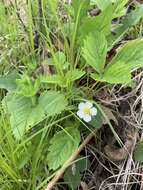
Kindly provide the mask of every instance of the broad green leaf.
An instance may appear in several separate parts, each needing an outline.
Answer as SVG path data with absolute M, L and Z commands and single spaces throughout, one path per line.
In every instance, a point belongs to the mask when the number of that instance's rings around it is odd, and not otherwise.
M 113 1 L 111 0 L 91 0 L 91 5 L 97 5 L 99 9 L 103 10 L 109 6 L 109 4 Z
M 8 95 L 5 99 L 8 111 L 8 112 L 10 115 L 10 122 L 13 133 L 16 139 L 20 139 L 23 135 L 25 131 L 29 129 L 29 125 L 27 121 L 28 121 L 29 116 L 32 110 L 32 103 L 30 98 L 23 97 L 19 97 Z
M 95 80 L 106 82 L 114 84 L 123 84 L 130 83 L 131 81 L 131 73 L 132 69 L 136 69 L 143 66 L 143 50 L 142 52 L 143 46 L 143 40 L 133 40 L 128 42 L 121 48 L 120 48 L 116 55 L 112 60 L 110 64 L 109 63 L 105 69 L 104 73 L 101 77 L 97 74 L 91 74 L 91 77 Z
M 66 86 L 65 85 L 65 78 L 60 75 L 56 74 L 52 75 L 44 75 L 40 76 L 40 82 L 42 83 L 53 84 L 57 85 L 56 84 L 62 87 Z
M 139 142 L 141 143 L 138 143 L 134 153 L 135 159 L 136 161 L 140 161 L 143 162 L 143 142 Z
M 112 67 L 109 65 L 111 65 L 115 64 L 115 66 L 117 62 L 125 62 L 123 63 L 129 66 L 125 66 L 131 69 L 138 68 L 142 66 L 143 66 L 143 50 L 142 52 L 143 46 L 143 40 L 137 39 L 138 40 L 133 40 L 128 42 L 121 48 L 119 50 L 116 55 L 112 60 L 111 62 L 107 67 L 108 70 L 108 67 Z
M 90 2 L 90 0 L 72 0 L 72 4 L 74 11 L 74 13 L 73 22 L 68 26 L 69 30 L 71 44 L 71 48 L 74 49 L 74 46 L 77 39 L 78 41 L 80 34 L 79 36 L 80 31 L 80 27 L 82 22 L 84 21 L 88 14 L 88 9 Z
M 0 76 L 0 87 L 1 89 L 5 89 L 9 91 L 11 91 L 15 89 L 16 89 L 16 80 L 18 77 L 17 73 L 15 72 L 7 75 Z
M 106 68 L 104 73 L 103 76 L 99 76 L 98 74 L 91 74 L 91 77 L 95 80 L 103 82 L 107 82 L 113 84 L 125 84 L 130 82 L 131 80 L 131 76 L 129 67 L 124 62 L 118 61 L 120 62 L 116 62 L 116 64 L 110 64 L 110 65 L 107 69 Z
M 75 127 L 68 127 L 63 130 L 59 132 L 51 139 L 48 156 L 47 157 L 49 169 L 57 170 L 55 169 L 57 169 L 64 164 L 64 163 L 78 147 L 78 146 L 80 142 L 80 134 L 77 128 Z
M 38 102 L 39 100 L 39 105 L 41 106 L 44 111 L 47 117 L 48 116 L 52 116 L 56 114 L 60 114 L 62 111 L 66 109 L 67 104 L 67 100 L 66 100 L 64 95 L 58 92 L 54 91 L 48 91 L 44 93 L 39 97 Z
M 82 77 L 85 73 L 84 71 L 81 71 L 77 69 L 72 69 L 74 70 L 70 70 L 64 75 L 66 76 L 62 76 L 57 74 L 52 75 L 40 76 L 40 82 L 43 83 L 55 84 L 56 86 L 56 84 L 62 87 L 66 87 L 68 84 L 69 83 L 74 81 Z
M 105 64 L 107 49 L 107 42 L 105 36 L 100 32 L 93 32 L 95 33 L 90 33 L 86 38 L 84 42 L 83 52 L 83 56 L 85 59 L 87 64 L 91 65 L 99 74 L 103 73 L 104 68 Z
M 107 8 L 108 5 L 112 3 L 114 8 L 113 9 L 113 18 L 121 17 L 121 16 L 125 15 L 126 9 L 125 5 L 127 4 L 129 0 L 91 0 L 91 5 L 97 5 L 99 9 L 103 10 L 102 11 L 106 8 Z
M 68 185 L 70 189 L 74 189 L 75 190 L 80 184 L 81 180 L 81 176 L 80 172 L 76 169 L 76 165 L 74 163 L 73 165 L 69 167 L 65 173 L 64 178 L 64 182 Z M 76 172 L 73 171 L 74 169 L 75 171 Z
M 11 127 L 14 135 L 17 140 L 21 139 L 26 131 L 30 128 L 37 124 L 47 117 L 52 116 L 56 114 L 60 114 L 66 107 L 67 106 L 67 102 L 63 94 L 58 93 L 60 92 L 52 91 L 47 91 L 40 96 L 37 101 L 37 104 L 34 106 L 31 98 L 25 97 L 16 96 L 8 95 L 4 100 L 4 105 L 6 104 L 10 118 Z
M 74 10 L 74 16 L 77 21 L 77 18 L 79 22 L 80 20 L 80 19 L 87 15 L 88 8 L 90 3 L 90 0 L 72 0 L 72 6 Z
M 112 9 L 113 9 L 112 5 L 109 5 L 104 11 L 100 13 L 101 14 L 95 17 L 89 17 L 84 19 L 83 23 L 80 27 L 80 41 L 82 41 L 85 37 L 87 35 L 92 32 L 95 32 L 97 30 L 100 32 L 104 33 L 105 35 L 109 35 L 110 33 L 111 23 L 113 11 Z
M 70 70 L 67 72 L 65 77 L 67 81 L 72 81 L 70 82 L 77 80 L 81 78 L 85 73 L 84 71 L 81 71 L 77 69 L 72 69 L 74 70 Z
M 90 163 L 88 158 L 84 158 L 80 156 L 77 158 L 77 162 L 76 160 L 75 163 L 72 164 L 66 171 L 63 178 L 64 178 L 64 182 L 68 184 L 68 186 L 72 189 L 76 189 L 78 185 L 80 185 L 81 180 L 81 176 L 80 173 L 89 168 Z
M 114 33 L 115 34 L 110 34 L 108 38 L 109 49 L 110 49 L 117 43 L 122 39 L 125 34 L 129 29 L 131 27 L 137 24 L 139 21 L 143 16 L 143 5 L 141 5 L 137 8 L 135 8 L 137 9 L 130 12 L 132 13 L 127 14 L 127 15 L 122 21 L 120 25 L 113 31 Z

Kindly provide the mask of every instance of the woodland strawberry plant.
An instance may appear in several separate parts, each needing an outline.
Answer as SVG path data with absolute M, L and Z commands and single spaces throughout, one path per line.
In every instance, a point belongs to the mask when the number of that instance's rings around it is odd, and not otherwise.
M 47 182 L 50 178 L 51 173 L 59 169 L 70 156 L 78 147 L 81 141 L 81 134 L 83 130 L 88 134 L 90 130 L 101 127 L 104 120 L 108 123 L 119 142 L 120 140 L 111 125 L 105 108 L 93 98 L 94 93 L 105 85 L 113 86 L 114 84 L 125 85 L 132 87 L 132 72 L 143 66 L 143 41 L 140 35 L 131 39 L 123 40 L 127 34 L 134 26 L 138 24 L 143 16 L 143 5 L 137 4 L 133 10 L 128 11 L 128 0 L 112 0 L 108 1 L 88 0 L 73 0 L 72 3 L 61 3 L 56 0 L 52 1 L 42 0 L 40 5 L 35 1 L 29 1 L 25 4 L 28 17 L 27 22 L 24 26 L 26 32 L 21 33 L 22 29 L 16 25 L 19 19 L 16 13 L 17 7 L 13 4 L 14 8 L 11 11 L 15 19 L 15 33 L 20 40 L 21 46 L 14 55 L 17 62 L 12 68 L 10 72 L 6 72 L 6 66 L 0 77 L 0 88 L 6 90 L 2 90 L 2 100 L 1 113 L 2 117 L 8 118 L 10 127 L 5 138 L 9 139 L 17 144 L 16 149 L 12 146 L 12 164 L 15 169 L 13 172 L 6 164 L 6 167 L 0 165 L 7 177 L 14 181 L 14 185 L 10 184 L 7 189 L 17 187 L 17 189 L 29 189 L 37 190 L 46 186 Z M 80 171 L 83 171 L 84 163 L 81 166 L 77 165 L 77 184 L 69 183 L 70 189 L 75 188 L 79 185 L 80 177 Z M 2 18 L 8 16 L 4 12 L 4 5 L 0 2 L 1 14 L 3 10 Z M 71 172 L 70 167 L 64 177 L 66 181 Z M 1 154 L 0 160 L 6 160 L 6 154 L 3 158 Z M 13 43 L 17 45 L 17 40 L 15 37 Z M 4 29 L 0 28 L 1 36 Z M 4 128 L 1 137 L 6 132 Z M 30 173 L 27 168 L 31 168 Z M 22 174 L 24 170 L 28 172 Z M 95 9 L 95 15 L 92 13 Z M 6 32 L 8 31 L 5 25 Z

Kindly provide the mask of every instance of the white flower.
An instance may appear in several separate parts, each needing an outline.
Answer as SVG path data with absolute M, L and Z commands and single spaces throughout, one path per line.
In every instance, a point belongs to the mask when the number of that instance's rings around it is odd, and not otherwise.
M 95 107 L 94 108 L 92 103 L 87 101 L 88 102 L 83 103 L 83 102 L 78 105 L 78 109 L 79 109 L 77 113 L 78 116 L 86 122 L 90 122 L 92 120 L 92 116 L 96 116 L 97 114 L 97 110 Z

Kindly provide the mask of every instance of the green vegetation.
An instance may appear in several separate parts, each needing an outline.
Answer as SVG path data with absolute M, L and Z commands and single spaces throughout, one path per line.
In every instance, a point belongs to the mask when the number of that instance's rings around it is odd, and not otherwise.
M 56 0 L 41 0 L 37 1 L 33 0 L 25 0 L 21 6 L 17 0 L 8 5 L 0 1 L 0 92 L 1 96 L 0 117 L 0 190 L 38 190 L 46 188 L 48 182 L 54 176 L 54 172 L 61 167 L 70 156 L 78 147 L 82 141 L 81 134 L 87 135 L 94 129 L 100 130 L 103 124 L 107 124 L 113 133 L 115 138 L 122 147 L 123 143 L 110 121 L 111 115 L 100 101 L 96 101 L 94 97 L 101 90 L 105 88 L 109 88 L 109 92 L 114 85 L 124 85 L 133 89 L 135 84 L 132 79 L 135 71 L 143 67 L 143 50 L 142 29 L 143 5 L 135 2 L 130 8 L 128 0 L 99 0 L 73 0 L 71 4 Z M 67 183 L 71 189 L 76 189 L 80 182 L 81 177 L 80 174 L 91 163 L 85 164 L 85 158 L 80 156 L 74 164 L 77 165 L 76 180 L 73 175 L 73 183 L 69 182 L 70 169 L 69 167 L 63 178 L 65 184 Z M 140 146 L 135 153 L 138 160 L 143 160 L 140 155 L 143 155 L 141 149 L 142 145 L 138 145 Z M 83 106 L 81 103 L 86 103 L 83 107 L 79 109 L 84 115 L 78 112 L 78 107 Z M 59 184 L 54 188 L 62 189 Z M 93 14 L 93 9 L 96 14 Z

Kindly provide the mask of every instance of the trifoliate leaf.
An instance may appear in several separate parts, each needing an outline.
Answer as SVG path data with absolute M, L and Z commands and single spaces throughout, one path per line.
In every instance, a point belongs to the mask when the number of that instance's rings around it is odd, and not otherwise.
M 64 163 L 78 147 L 80 140 L 80 134 L 77 128 L 73 127 L 68 127 L 63 130 L 57 133 L 51 140 L 49 149 L 48 158 L 47 156 L 48 164 L 49 168 L 55 170 L 64 164 Z
M 20 140 L 23 136 L 26 131 L 31 127 L 32 127 L 47 117 L 52 116 L 56 114 L 60 114 L 66 107 L 67 106 L 67 102 L 63 94 L 58 93 L 60 92 L 52 91 L 48 91 L 44 93 L 39 97 L 39 98 L 36 105 L 33 105 L 32 100 L 31 98 L 25 97 L 15 96 L 9 95 L 5 98 L 3 102 L 7 106 L 8 112 L 10 115 L 10 121 L 12 130 L 14 135 L 16 139 Z

